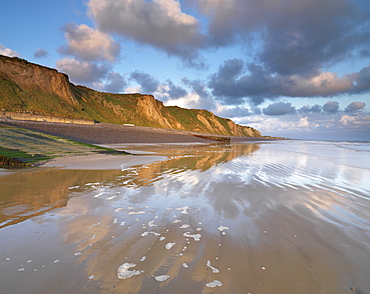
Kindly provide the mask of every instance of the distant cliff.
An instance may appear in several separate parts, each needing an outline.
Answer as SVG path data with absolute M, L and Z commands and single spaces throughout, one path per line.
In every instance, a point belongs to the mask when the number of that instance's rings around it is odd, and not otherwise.
M 132 94 L 114 94 L 95 91 L 86 87 L 73 85 L 69 80 L 68 76 L 53 69 L 38 65 L 16 57 L 12 58 L 0 55 L 0 110 L 36 114 L 92 120 L 120 124 L 131 124 L 142 126 L 176 129 L 226 135 L 261 137 L 261 133 L 253 128 L 236 124 L 232 120 L 219 117 L 206 110 L 188 109 L 177 107 L 165 107 L 162 102 L 155 99 L 152 95 Z

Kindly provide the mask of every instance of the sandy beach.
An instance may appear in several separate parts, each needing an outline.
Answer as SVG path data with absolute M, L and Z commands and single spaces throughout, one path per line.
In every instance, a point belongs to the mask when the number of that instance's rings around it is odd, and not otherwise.
M 262 138 L 226 136 L 210 134 L 202 134 L 193 132 L 170 129 L 153 128 L 149 127 L 131 126 L 104 123 L 100 123 L 93 125 L 85 125 L 69 124 L 42 122 L 26 121 L 20 121 L 0 118 L 0 123 L 4 123 L 8 125 L 24 128 L 64 138 L 86 143 L 95 144 L 99 144 L 140 143 L 209 143 L 213 141 L 202 138 L 193 135 L 216 136 L 232 138 L 233 141 L 255 141 L 266 140 Z
M 284 141 L 248 142 L 240 144 L 223 144 L 212 142 L 182 142 L 137 144 L 102 140 L 102 145 L 138 154 L 134 156 L 83 156 L 57 159 L 41 167 L 12 171 L 3 170 L 4 175 L 0 177 L 0 293 L 271 293 L 275 294 L 298 293 L 368 293 L 370 289 L 368 270 L 370 266 L 370 221 L 369 144 L 351 143 Z

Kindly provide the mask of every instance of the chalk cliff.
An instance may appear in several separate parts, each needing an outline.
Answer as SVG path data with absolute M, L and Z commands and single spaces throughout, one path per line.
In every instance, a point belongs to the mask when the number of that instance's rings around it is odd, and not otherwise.
M 207 133 L 227 135 L 261 137 L 260 133 L 253 128 L 236 124 L 229 119 L 221 118 L 206 110 L 188 109 L 177 107 L 165 107 L 162 102 L 155 99 L 152 95 L 134 94 L 114 94 L 95 91 L 86 87 L 73 85 L 69 80 L 68 76 L 53 69 L 38 65 L 16 57 L 12 58 L 0 55 L 0 110 L 65 117 L 80 119 L 92 119 L 97 121 L 121 124 L 134 124 L 140 126 L 179 129 Z

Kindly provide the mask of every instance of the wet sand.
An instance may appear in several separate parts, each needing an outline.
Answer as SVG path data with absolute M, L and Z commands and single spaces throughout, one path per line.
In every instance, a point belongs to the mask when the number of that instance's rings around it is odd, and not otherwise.
M 370 243 L 370 201 L 369 145 L 302 142 L 264 142 L 266 143 L 195 145 L 184 146 L 178 145 L 121 145 L 117 148 L 147 153 L 144 157 L 160 156 L 159 160 L 117 167 L 117 163 L 112 163 L 112 169 L 87 170 L 47 167 L 14 172 L 0 178 L 0 211 L 1 215 L 0 238 L 0 292 L 11 293 L 279 293 L 369 293 Z
M 127 155 L 121 156 L 99 155 L 84 155 L 86 156 L 68 157 L 64 157 L 55 159 L 44 164 L 43 167 L 53 167 L 71 170 L 118 170 L 116 169 L 123 170 L 130 167 L 152 163 L 158 161 L 162 161 L 168 158 L 164 156 L 153 156 Z

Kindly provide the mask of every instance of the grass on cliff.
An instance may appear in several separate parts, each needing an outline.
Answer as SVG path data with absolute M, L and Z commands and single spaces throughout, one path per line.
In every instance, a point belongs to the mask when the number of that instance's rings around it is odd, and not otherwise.
M 17 84 L 16 79 L 12 80 L 6 73 L 0 73 L 0 110 L 3 110 L 26 113 L 40 114 L 71 118 L 95 120 L 101 122 L 120 124 L 133 124 L 139 126 L 164 128 L 170 127 L 176 129 L 224 135 L 241 135 L 249 136 L 253 129 L 245 130 L 239 129 L 237 133 L 228 123 L 230 120 L 219 117 L 208 111 L 196 109 L 186 109 L 172 106 L 160 107 L 160 118 L 151 116 L 149 111 L 143 111 L 142 99 L 143 95 L 139 94 L 115 94 L 96 91 L 83 86 L 77 86 L 70 83 L 66 75 L 65 81 L 68 85 L 70 91 L 66 97 L 63 93 L 59 97 L 59 91 L 47 90 L 32 83 L 21 83 Z M 13 69 L 10 65 L 8 72 L 9 76 L 20 76 L 20 69 L 17 70 L 17 65 L 22 64 L 21 68 L 33 67 L 36 66 L 44 68 L 46 75 L 57 73 L 57 70 L 31 63 L 23 59 L 17 58 L 12 58 L 0 55 L 0 63 L 3 61 L 11 62 L 15 65 Z M 73 95 L 73 102 L 70 100 Z
M 0 124 L 0 166 L 31 166 L 39 164 L 43 162 L 51 160 L 57 157 L 96 154 L 123 155 L 129 154 L 124 152 L 89 144 L 74 141 L 29 130 Z

